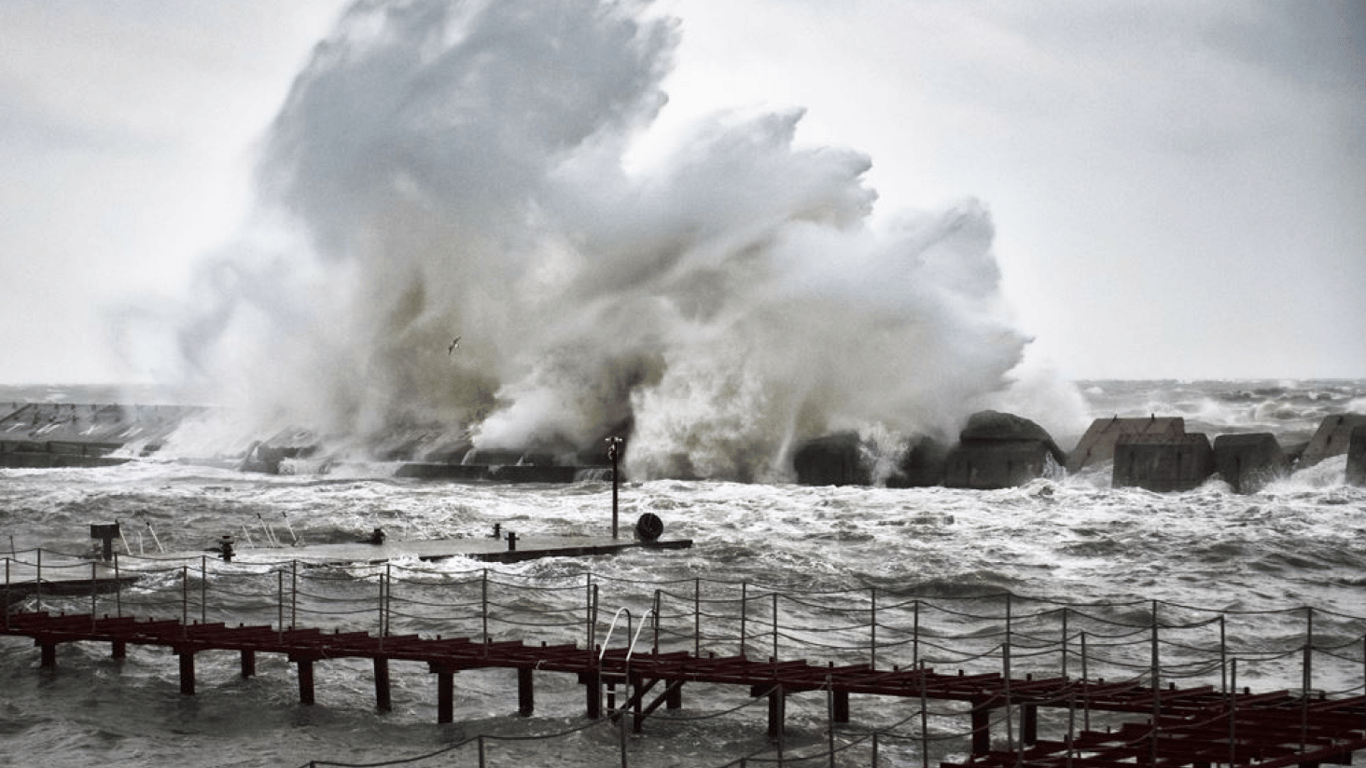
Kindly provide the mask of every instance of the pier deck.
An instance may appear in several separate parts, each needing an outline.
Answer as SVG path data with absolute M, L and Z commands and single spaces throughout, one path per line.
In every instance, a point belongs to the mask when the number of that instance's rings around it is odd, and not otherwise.
M 451 721 L 455 672 L 495 667 L 517 670 L 518 713 L 529 716 L 534 708 L 532 672 L 575 674 L 587 690 L 587 716 L 600 717 L 603 684 L 628 684 L 621 713 L 633 713 L 636 728 L 660 703 L 680 707 L 682 685 L 695 682 L 748 687 L 751 696 L 769 696 L 770 733 L 780 732 L 784 697 L 821 689 L 833 697 L 833 721 L 848 722 L 850 694 L 963 702 L 971 704 L 973 758 L 966 763 L 945 764 L 946 768 L 1012 766 L 1087 766 L 1099 768 L 1127 762 L 1162 766 L 1255 765 L 1265 768 L 1349 761 L 1352 752 L 1366 748 L 1366 697 L 1313 701 L 1284 692 L 1219 694 L 1209 688 L 1153 690 L 1136 684 L 1089 683 L 1064 678 L 1011 680 L 1000 675 L 942 674 L 931 669 L 879 669 L 863 664 L 838 667 L 799 660 L 699 657 L 687 652 L 668 653 L 588 650 L 568 643 L 553 646 L 459 638 L 387 637 L 361 632 L 324 632 L 315 628 L 187 624 L 178 621 L 31 612 L 8 614 L 0 634 L 31 637 L 41 649 L 43 667 L 56 666 L 56 645 L 68 642 L 109 642 L 119 658 L 130 643 L 170 648 L 179 659 L 182 694 L 195 693 L 195 654 L 212 651 L 241 652 L 243 675 L 254 674 L 256 653 L 284 654 L 297 667 L 300 702 L 314 704 L 313 663 L 327 659 L 364 658 L 374 660 L 377 706 L 389 709 L 388 666 L 390 661 L 420 662 L 438 677 L 439 721 Z M 1042 707 L 1153 714 L 1147 721 L 1125 723 L 1116 731 L 1085 731 L 1063 739 L 1039 740 L 1036 709 Z M 1020 713 L 1020 751 L 991 749 L 989 712 L 1014 708 Z M 665 691 L 646 709 L 645 693 L 661 682 Z

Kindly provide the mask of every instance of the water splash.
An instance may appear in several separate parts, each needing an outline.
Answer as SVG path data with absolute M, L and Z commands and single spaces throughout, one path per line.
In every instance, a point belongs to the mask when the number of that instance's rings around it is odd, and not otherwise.
M 850 149 L 799 145 L 800 109 L 758 114 L 720 113 L 701 120 L 676 146 L 645 163 L 626 161 L 668 102 L 660 84 L 670 68 L 682 27 L 644 2 L 363 0 L 352 6 L 297 79 L 261 150 L 259 215 L 206 270 L 195 314 L 179 328 L 189 367 L 265 425 L 295 424 L 362 445 L 384 434 L 436 423 L 478 447 L 573 451 L 629 429 L 627 468 L 634 477 L 782 478 L 795 441 L 844 428 L 951 436 L 966 416 L 1006 390 L 1028 343 L 1001 300 L 990 213 L 973 200 L 940 212 L 872 216 L 877 194 L 863 183 L 871 159 Z

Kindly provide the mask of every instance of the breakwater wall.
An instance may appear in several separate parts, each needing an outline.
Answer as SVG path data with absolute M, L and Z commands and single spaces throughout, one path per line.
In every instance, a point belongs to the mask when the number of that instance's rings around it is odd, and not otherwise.
M 954 443 L 923 437 L 910 445 L 887 476 L 874 477 L 874 447 L 863 442 L 856 432 L 841 432 L 809 440 L 796 447 L 792 460 L 797 483 L 809 485 L 886 485 L 891 488 L 940 486 L 984 490 L 1018 486 L 1041 477 L 1057 477 L 1110 463 L 1115 487 L 1139 487 L 1158 492 L 1190 490 L 1218 475 L 1239 493 L 1255 493 L 1270 482 L 1334 456 L 1347 455 L 1345 482 L 1366 486 L 1366 414 L 1342 414 L 1325 417 L 1307 445 L 1283 447 L 1272 433 L 1240 433 L 1214 436 L 1186 431 L 1184 418 L 1160 416 L 1096 418 L 1071 452 L 1063 451 L 1045 429 L 1029 419 L 1007 413 L 986 410 L 972 415 Z M 111 465 L 152 455 L 185 419 L 202 414 L 206 408 L 186 406 L 98 404 L 0 403 L 0 466 L 33 468 Z M 393 435 L 374 458 L 399 463 L 395 476 L 437 480 L 554 483 L 612 479 L 616 471 L 603 452 L 592 448 L 570 454 L 511 451 L 483 451 L 435 431 Z M 249 446 L 240 456 L 205 458 L 206 463 L 265 473 L 327 472 L 330 459 L 319 454 L 321 440 L 307 431 L 285 430 Z

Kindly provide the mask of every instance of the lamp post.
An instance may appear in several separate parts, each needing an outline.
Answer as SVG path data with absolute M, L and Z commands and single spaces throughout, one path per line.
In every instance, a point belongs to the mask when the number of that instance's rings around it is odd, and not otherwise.
M 623 441 L 621 437 L 613 436 L 605 439 L 608 445 L 607 456 L 612 464 L 612 540 L 618 540 L 618 496 L 620 447 Z

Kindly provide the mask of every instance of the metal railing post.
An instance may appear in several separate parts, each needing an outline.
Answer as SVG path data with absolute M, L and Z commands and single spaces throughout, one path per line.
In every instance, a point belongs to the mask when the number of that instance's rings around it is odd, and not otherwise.
M 283 570 L 277 570 L 277 634 L 282 636 L 285 630 L 284 617 L 284 575 Z
M 296 559 L 291 561 L 291 620 L 290 625 L 292 629 L 298 626 L 297 618 L 298 586 L 297 588 L 298 576 L 298 561 Z
M 694 655 L 700 658 L 701 620 L 701 607 L 700 584 L 700 578 L 695 578 L 694 603 Z
M 182 633 L 184 633 L 188 624 L 188 566 L 182 564 L 182 615 L 181 619 L 182 629 Z
M 486 647 L 490 640 L 489 629 L 489 610 L 488 587 L 488 569 L 482 569 L 481 574 L 481 607 L 482 635 Z
M 773 649 L 772 658 L 776 661 L 779 657 L 779 631 L 778 627 L 779 623 L 778 615 L 779 611 L 779 593 L 775 591 L 772 597 L 772 641 Z
M 1062 607 L 1061 630 L 1061 676 L 1064 680 L 1068 680 L 1068 606 Z
M 877 591 L 875 586 L 870 589 L 870 668 L 876 668 L 877 660 L 877 606 L 876 597 Z
M 745 659 L 746 655 L 747 627 L 746 623 L 747 617 L 747 582 L 742 582 L 741 612 L 740 619 L 740 657 Z
M 207 556 L 201 555 L 201 624 L 207 624 Z

